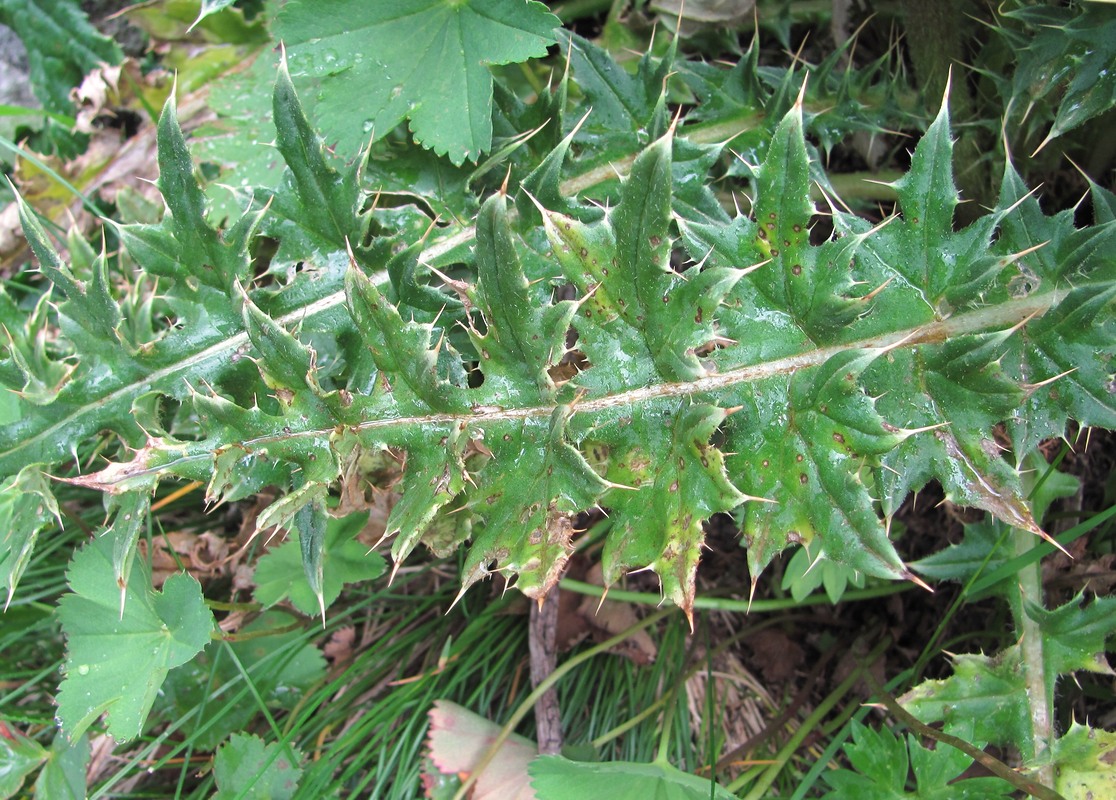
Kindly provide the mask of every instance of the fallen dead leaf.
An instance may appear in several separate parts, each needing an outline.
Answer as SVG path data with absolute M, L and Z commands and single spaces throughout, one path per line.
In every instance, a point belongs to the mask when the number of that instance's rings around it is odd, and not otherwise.
M 349 625 L 335 631 L 323 648 L 323 654 L 331 663 L 334 667 L 350 662 L 353 656 L 353 647 L 355 639 L 355 627 Z
M 590 634 L 595 641 L 603 641 L 635 625 L 639 620 L 635 607 L 629 603 L 607 600 L 600 602 L 599 598 L 587 596 L 583 597 L 577 611 L 589 627 Z M 609 651 L 630 659 L 637 664 L 644 665 L 654 662 L 657 655 L 657 648 L 649 633 L 642 629 Z M 598 564 L 591 568 L 585 577 L 585 581 L 603 587 L 602 567 Z
M 162 586 L 166 579 L 183 568 L 203 584 L 217 577 L 223 577 L 229 574 L 229 543 L 226 539 L 208 532 L 200 534 L 178 531 L 154 537 L 152 541 L 153 549 L 148 559 L 148 542 L 141 539 L 137 545 L 137 552 L 151 564 L 153 585 L 157 588 Z
M 754 654 L 765 682 L 769 685 L 783 683 L 791 678 L 802 664 L 805 658 L 805 653 L 802 647 L 781 630 L 766 628 L 747 637 L 747 644 Z

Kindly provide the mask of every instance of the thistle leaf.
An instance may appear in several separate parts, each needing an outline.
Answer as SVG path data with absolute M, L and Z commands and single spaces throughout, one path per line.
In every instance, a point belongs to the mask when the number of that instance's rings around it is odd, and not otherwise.
M 484 332 L 472 328 L 470 334 L 480 358 L 480 369 L 485 379 L 483 402 L 504 404 L 517 401 L 532 404 L 553 400 L 556 389 L 547 371 L 565 354 L 565 338 L 575 307 L 571 301 L 549 303 L 540 311 L 530 295 L 530 287 L 519 258 L 507 216 L 506 200 L 501 194 L 489 199 L 481 209 L 477 223 L 477 241 L 476 245 L 478 280 L 472 299 L 483 317 Z
M 338 172 L 327 157 L 322 140 L 313 130 L 294 88 L 284 59 L 280 64 L 273 92 L 273 111 L 276 133 L 276 146 L 288 166 L 278 189 L 268 192 L 272 209 L 284 222 L 272 221 L 268 232 L 278 238 L 283 252 L 275 254 L 281 262 L 296 260 L 316 248 L 344 250 L 348 241 L 356 243 L 360 251 L 362 218 L 359 207 L 360 158 L 354 167 Z
M 1073 721 L 1065 735 L 1055 741 L 1052 749 L 1057 771 L 1055 789 L 1065 797 L 1102 797 L 1116 791 L 1116 775 L 1111 766 L 1116 754 L 1116 735 L 1108 731 L 1095 729 Z
M 547 232 L 559 262 L 570 281 L 586 295 L 576 322 L 590 364 L 610 364 L 608 369 L 589 370 L 579 377 L 578 384 L 608 390 L 618 378 L 623 385 L 655 379 L 638 365 L 649 356 L 660 379 L 689 380 L 706 374 L 694 351 L 711 340 L 715 311 L 741 275 L 740 271 L 718 266 L 678 273 L 670 269 L 671 171 L 671 137 L 669 133 L 640 153 L 622 189 L 620 203 L 604 221 L 588 225 L 556 212 L 544 213 Z M 642 339 L 641 349 L 614 319 L 618 319 Z M 616 365 L 631 363 L 633 368 L 617 373 Z
M 177 118 L 176 100 L 172 92 L 165 105 L 158 123 L 159 188 L 170 215 L 170 220 L 164 224 L 168 232 L 173 235 L 176 264 L 187 273 L 196 280 L 227 291 L 235 281 L 245 279 L 246 261 L 221 245 L 219 234 L 209 225 L 205 217 L 207 201 L 194 176 L 194 165 Z
M 825 556 L 873 576 L 899 578 L 908 574 L 889 540 L 885 528 L 873 507 L 874 473 L 866 467 L 912 434 L 888 424 L 859 384 L 863 372 L 885 353 L 880 350 L 845 350 L 825 361 L 820 367 L 795 375 L 789 382 L 777 376 L 762 383 L 756 391 L 736 395 L 742 409 L 731 418 L 728 434 L 729 468 L 747 494 L 775 501 L 768 504 L 747 504 L 743 516 L 750 571 L 755 579 L 775 555 L 792 543 L 810 543 L 818 539 Z
M 582 454 L 568 442 L 566 429 L 573 407 L 558 406 L 548 423 L 538 419 L 485 424 L 485 440 L 493 455 L 476 478 L 476 488 L 470 493 L 472 510 L 484 520 L 484 531 L 477 536 L 463 566 L 463 583 L 466 587 L 488 574 L 490 562 L 497 561 L 499 569 L 518 575 L 517 587 L 527 596 L 541 600 L 560 577 L 572 550 L 573 515 L 592 506 L 607 485 L 591 468 Z
M 0 543 L 0 566 L 1 586 L 6 589 L 5 610 L 11 602 L 17 585 L 28 565 L 39 534 L 60 520 L 59 511 L 48 481 L 37 465 L 30 465 L 4 481 L 0 486 L 0 529 L 5 532 Z
M 392 545 L 392 557 L 398 567 L 424 536 L 438 513 L 462 492 L 469 477 L 464 460 L 464 451 L 470 440 L 464 426 L 453 426 L 442 442 L 433 438 L 428 430 L 419 429 L 399 443 L 407 453 L 400 498 L 393 507 L 386 523 L 385 535 L 395 537 Z
M 947 731 L 959 725 L 973 725 L 973 737 L 994 744 L 1024 746 L 1024 759 L 1035 757 L 1026 748 L 1035 746 L 1030 727 L 1030 710 L 1020 644 L 1016 644 L 993 657 L 981 655 L 960 655 L 954 658 L 954 672 L 949 678 L 924 682 L 900 698 L 903 705 L 923 722 L 945 721 Z M 1082 670 L 1108 674 L 1112 672 L 1104 657 L 1105 641 L 1116 629 L 1116 599 L 1100 598 L 1084 606 L 1080 596 L 1058 608 L 1048 611 L 1028 606 L 1024 611 L 1041 625 L 1044 687 L 1048 697 L 1052 697 L 1055 684 L 1060 675 Z
M 728 414 L 724 409 L 697 403 L 666 409 L 660 414 L 642 413 L 593 432 L 593 438 L 610 449 L 608 477 L 616 486 L 607 503 L 619 513 L 607 539 L 602 558 L 605 582 L 611 584 L 630 568 L 651 568 L 660 578 L 663 593 L 692 619 L 696 572 L 704 539 L 703 522 L 715 513 L 731 511 L 749 498 L 732 485 L 726 474 L 723 454 L 709 442 Z
M 141 530 L 146 528 L 147 516 L 150 503 L 150 494 L 146 489 L 108 495 L 107 502 L 109 513 L 115 512 L 112 523 L 100 534 L 104 538 L 111 538 L 113 545 L 113 570 L 120 594 L 120 612 L 123 617 L 127 589 L 136 554 L 136 548 Z
M 1071 210 L 1048 217 L 1042 212 L 1038 200 L 1028 191 L 1010 162 L 1002 180 L 999 207 L 1013 210 L 1003 216 L 1001 242 L 1007 252 L 1024 254 L 1014 261 L 1006 289 L 1012 297 L 1024 299 L 1041 292 L 1063 291 L 1064 300 L 1028 326 L 1002 359 L 1006 370 L 1028 387 L 1027 397 L 1009 421 L 1020 452 L 1026 453 L 1045 437 L 1062 435 L 1067 418 L 1077 419 L 1085 426 L 1116 427 L 1116 397 L 1111 389 L 1110 377 L 1116 370 L 1116 330 L 1110 313 L 1116 288 L 1116 261 L 1110 255 L 1116 244 L 1116 220 L 1106 215 L 1104 197 L 1095 191 L 1096 225 L 1081 229 L 1075 227 Z
M 110 346 L 117 341 L 117 330 L 121 323 L 120 309 L 109 292 L 104 256 L 97 260 L 91 286 L 76 278 L 54 248 L 34 213 L 18 193 L 16 199 L 21 224 L 28 243 L 39 262 L 40 268 L 67 299 L 58 308 L 64 318 L 71 320 L 81 329 L 81 333 L 75 332 L 72 338 L 80 342 L 87 337 Z
M 678 140 L 691 126 L 669 124 L 664 84 L 676 54 L 642 61 L 632 77 L 588 43 L 573 39 L 570 64 L 587 96 L 623 123 L 613 136 L 593 117 L 559 139 L 562 89 L 541 101 L 555 121 L 504 96 L 498 117 L 504 127 L 532 119 L 551 152 L 512 137 L 492 161 L 512 165 L 508 184 L 527 174 L 517 214 L 502 195 L 429 202 L 422 196 L 443 176 L 460 195 L 467 178 L 411 162 L 385 169 L 375 158 L 400 152 L 396 142 L 335 168 L 282 70 L 271 99 L 287 175 L 269 198 L 224 227 L 212 225 L 171 100 L 159 124 L 161 178 L 169 214 L 157 225 L 119 227 L 120 237 L 142 276 L 131 285 L 109 280 L 94 251 L 75 245 L 73 265 L 64 265 L 42 235 L 39 256 L 62 296 L 56 312 L 47 295 L 23 309 L 0 299 L 0 321 L 11 331 L 0 379 L 23 394 L 0 434 L 0 468 L 14 474 L 30 463 L 60 465 L 74 447 L 105 430 L 118 434 L 133 455 L 73 482 L 119 496 L 122 505 L 169 475 L 207 482 L 210 502 L 243 498 L 273 484 L 284 494 L 258 518 L 260 526 L 300 530 L 308 579 L 325 605 L 323 511 L 337 487 L 364 478 L 406 492 L 388 522 L 397 565 L 420 541 L 443 554 L 476 536 L 465 558 L 467 585 L 496 568 L 518 574 L 521 588 L 538 598 L 556 581 L 575 535 L 576 514 L 600 506 L 614 521 L 606 546 L 610 581 L 627 569 L 652 568 L 675 603 L 690 608 L 705 519 L 723 512 L 742 520 L 753 575 L 796 541 L 858 575 L 911 578 L 888 536 L 889 520 L 909 493 L 936 479 L 953 501 L 984 508 L 1013 526 L 1041 532 L 1023 499 L 1020 447 L 1063 432 L 1069 417 L 1087 424 L 1116 424 L 1111 387 L 1114 354 L 1111 198 L 1093 186 L 1098 224 L 1079 230 L 1070 211 L 1048 218 L 1009 168 L 995 210 L 955 232 L 948 112 L 943 107 L 896 186 L 898 213 L 878 225 L 832 209 L 832 237 L 812 243 L 811 183 L 824 181 L 807 141 L 806 97 L 796 73 L 718 76 L 697 69 L 697 85 L 719 103 L 759 96 L 775 130 L 762 161 L 732 167 L 755 180 L 751 213 L 727 220 L 702 179 L 719 147 Z M 364 193 L 385 181 L 406 208 L 377 209 Z M 814 70 L 829 92 L 847 91 L 834 61 Z M 432 208 L 463 216 L 480 209 L 475 230 L 459 219 L 429 226 Z M 603 179 L 606 160 L 628 174 L 617 183 Z M 27 528 L 12 540 L 26 559 Z M 692 262 L 673 247 L 679 233 Z M 563 182 L 568 166 L 588 172 Z
M 442 338 L 434 343 L 434 326 L 427 323 L 405 322 L 399 311 L 359 269 L 354 266 L 345 274 L 346 302 L 357 328 L 362 332 L 374 360 L 384 376 L 400 376 L 389 388 L 395 400 L 402 408 L 429 409 L 440 411 L 461 410 L 466 403 L 460 387 L 451 382 L 457 376 L 440 372 L 439 354 L 444 346 Z

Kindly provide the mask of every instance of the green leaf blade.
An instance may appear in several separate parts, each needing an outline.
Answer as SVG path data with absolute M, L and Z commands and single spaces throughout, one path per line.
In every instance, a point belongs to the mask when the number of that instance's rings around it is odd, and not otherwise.
M 690 615 L 696 590 L 695 579 L 704 539 L 703 522 L 716 513 L 732 511 L 748 499 L 728 478 L 723 453 L 709 443 L 728 414 L 723 408 L 693 402 L 678 408 L 667 406 L 651 414 L 650 409 L 618 424 L 606 426 L 592 432 L 593 439 L 607 446 L 610 452 L 607 479 L 615 484 L 606 504 L 614 510 L 614 522 L 601 557 L 605 581 L 610 584 L 628 569 L 651 568 L 660 578 L 664 595 Z
M 553 38 L 557 21 L 541 4 L 499 0 L 472 0 L 450 4 L 432 0 L 411 0 L 389 6 L 346 0 L 324 16 L 315 3 L 296 0 L 285 5 L 277 21 L 277 37 L 285 40 L 295 76 L 305 75 L 331 87 L 315 110 L 322 126 L 339 136 L 344 151 L 355 151 L 372 130 L 380 138 L 408 117 L 416 140 L 456 163 L 475 160 L 491 146 L 492 77 L 487 65 L 513 63 L 544 55 Z M 353 114 L 354 97 L 359 97 L 363 114 Z M 374 52 L 374 59 L 354 56 Z
M 30 562 L 38 536 L 60 518 L 58 506 L 46 477 L 36 465 L 30 465 L 4 481 L 0 486 L 0 529 L 5 532 L 0 540 L 0 587 L 6 590 L 4 609 L 9 607 L 19 581 Z
M 287 598 L 301 612 L 309 616 L 318 615 L 338 598 L 345 584 L 378 578 L 386 569 L 385 561 L 354 538 L 367 520 L 367 514 L 358 513 L 342 518 L 322 519 L 324 531 L 315 546 L 315 532 L 309 529 L 295 516 L 296 536 L 261 557 L 256 568 L 254 598 L 268 608 Z M 307 515 L 316 514 L 310 503 L 304 506 Z M 305 549 L 318 551 L 307 557 Z
M 575 305 L 568 301 L 545 305 L 543 309 L 538 309 L 518 254 L 508 219 L 506 199 L 500 194 L 485 202 L 478 216 L 476 245 L 478 280 L 474 294 L 487 328 L 483 333 L 471 328 L 471 337 L 481 358 L 480 369 L 485 377 L 484 402 L 506 404 L 510 402 L 543 403 L 553 399 L 556 389 L 547 371 L 565 354 L 565 339 Z
M 273 112 L 276 131 L 276 144 L 290 171 L 291 184 L 299 201 L 298 210 L 289 215 L 339 249 L 344 249 L 346 240 L 351 238 L 358 247 L 361 240 L 356 227 L 358 192 L 355 174 L 339 175 L 326 158 L 323 142 L 313 130 L 291 81 L 285 60 L 280 66 L 273 91 Z M 278 191 L 274 194 L 279 203 L 290 202 L 289 192 Z
M 730 800 L 734 795 L 710 780 L 686 773 L 669 764 L 624 762 L 592 763 L 571 761 L 559 756 L 541 756 L 530 763 L 528 770 L 532 778 L 531 785 L 542 800 L 568 800 L 593 796 L 607 796 L 616 800 L 646 800 L 651 797 L 660 800 Z
M 303 757 L 298 749 L 275 742 L 267 744 L 256 735 L 237 733 L 218 749 L 214 762 L 214 772 L 218 788 L 213 800 L 289 800 L 295 796 L 302 770 L 298 763 Z
M 213 624 L 212 614 L 205 607 L 197 580 L 181 573 L 170 576 L 159 594 L 151 589 L 147 569 L 133 569 L 128 587 L 129 601 L 119 616 L 119 589 L 113 576 L 113 538 L 103 537 L 87 544 L 74 556 L 68 576 L 72 594 L 65 595 L 59 603 L 59 616 L 67 637 L 66 675 L 58 696 L 58 713 L 67 734 L 72 738 L 81 735 L 100 714 L 108 712 L 108 731 L 122 741 L 138 736 L 167 671 L 188 661 L 208 643 Z
M 592 506 L 607 486 L 567 438 L 567 425 L 572 408 L 559 405 L 548 420 L 513 421 L 506 425 L 486 425 L 485 436 L 493 456 L 476 478 L 476 488 L 470 493 L 472 509 L 484 520 L 484 529 L 470 548 L 462 571 L 465 588 L 488 574 L 491 563 L 518 575 L 517 588 L 529 597 L 540 599 L 556 584 L 572 551 L 570 544 L 574 531 L 573 515 Z

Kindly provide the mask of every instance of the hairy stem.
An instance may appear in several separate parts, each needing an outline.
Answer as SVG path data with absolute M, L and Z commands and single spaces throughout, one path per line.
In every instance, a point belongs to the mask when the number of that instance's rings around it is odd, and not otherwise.
M 812 605 L 827 605 L 833 603 L 825 593 L 819 593 L 799 600 L 793 598 L 749 600 L 713 597 L 699 597 L 694 600 L 693 609 L 741 613 L 760 613 L 782 611 Z M 609 600 L 658 607 L 662 602 L 662 596 L 656 593 L 646 593 L 617 589 L 609 589 L 569 578 L 563 578 L 559 585 L 563 590 L 594 597 L 603 597 L 607 594 Z M 861 590 L 851 590 L 842 595 L 842 602 L 869 600 L 911 590 L 915 584 L 897 583 Z
M 1011 607 L 1020 641 L 1024 675 L 1031 725 L 1030 745 L 1033 749 L 1031 753 L 1024 753 L 1024 758 L 1042 764 L 1037 773 L 1039 781 L 1049 786 L 1054 785 L 1054 767 L 1047 757 L 1054 737 L 1052 719 L 1053 697 L 1047 686 L 1052 688 L 1053 682 L 1047 680 L 1043 649 L 1043 636 L 1039 623 L 1026 613 L 1026 604 L 1043 605 L 1043 591 L 1041 581 L 1041 561 L 1036 561 L 1019 570 L 1017 589 L 1011 596 Z M 1033 547 L 1033 534 L 1015 528 L 1011 534 L 1016 555 L 1023 555 Z M 1027 742 L 1020 742 L 1026 748 Z

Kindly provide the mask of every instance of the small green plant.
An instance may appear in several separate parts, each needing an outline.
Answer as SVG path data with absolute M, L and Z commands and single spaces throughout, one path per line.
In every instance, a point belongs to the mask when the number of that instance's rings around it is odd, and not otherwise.
M 1003 529 L 1022 553 L 1043 530 L 1029 483 L 1036 446 L 1076 424 L 1115 428 L 1116 195 L 1090 181 L 1091 224 L 1080 226 L 1072 209 L 1048 215 L 1008 158 L 991 208 L 958 230 L 948 90 L 904 170 L 885 185 L 895 210 L 873 223 L 846 207 L 819 154 L 846 134 L 912 120 L 882 60 L 861 70 L 843 67 L 840 52 L 816 65 L 777 70 L 761 64 L 755 43 L 730 69 L 680 55 L 676 40 L 629 71 L 593 43 L 563 31 L 540 4 L 508 1 L 415 2 L 412 16 L 388 19 L 381 4 L 340 2 L 335 17 L 290 0 L 272 22 L 287 48 L 275 70 L 262 56 L 243 81 L 272 81 L 270 119 L 282 176 L 245 196 L 234 219 L 214 219 L 172 96 L 158 118 L 158 186 L 167 210 L 159 223 L 105 220 L 119 255 L 72 244 L 65 260 L 36 211 L 18 198 L 24 234 L 46 281 L 10 283 L 0 294 L 0 320 L 8 332 L 0 379 L 14 395 L 0 436 L 1 577 L 10 606 L 42 535 L 59 518 L 54 479 L 103 494 L 108 521 L 74 556 L 58 614 L 69 643 L 57 714 L 64 733 L 77 738 L 103 714 L 114 738 L 137 738 L 169 672 L 206 660 L 215 621 L 194 578 L 176 574 L 156 593 L 137 551 L 160 483 L 198 480 L 210 505 L 280 492 L 256 517 L 253 534 L 287 532 L 292 540 L 258 561 L 254 602 L 268 608 L 285 600 L 324 621 L 343 584 L 378 578 L 386 565 L 353 538 L 364 524 L 341 499 L 390 488 L 400 494 L 385 523 L 395 573 L 421 543 L 439 555 L 462 551 L 461 592 L 497 571 L 540 601 L 557 584 L 578 541 L 578 515 L 601 508 L 611 518 L 599 557 L 607 586 L 634 570 L 653 570 L 666 597 L 692 619 L 706 521 L 732 514 L 747 548 L 750 592 L 773 560 L 793 545 L 833 599 L 864 580 L 975 579 L 994 568 Z M 1107 599 L 1045 610 L 1039 587 L 1003 582 L 1023 642 L 995 656 L 958 656 L 956 677 L 914 689 L 904 701 L 917 718 L 942 719 L 962 738 L 1015 746 L 1046 786 L 1072 786 L 1109 740 L 1076 727 L 1060 738 L 1037 721 L 1051 710 L 1059 674 L 1105 667 L 1103 645 L 1115 626 Z M 872 772 L 882 753 L 913 765 L 920 797 L 942 796 L 967 760 L 857 727 L 848 757 L 861 773 L 829 776 L 835 798 L 877 783 L 903 792 L 907 770 Z M 991 514 L 955 551 L 908 566 L 893 541 L 890 524 L 905 499 L 934 480 L 952 502 Z M 298 750 L 241 736 L 219 749 L 214 769 L 220 798 L 243 791 L 235 771 L 285 763 L 296 782 Z M 548 83 L 528 64 L 526 84 L 489 66 L 539 59 L 555 44 L 562 52 Z M 1058 113 L 1050 140 L 1110 107 L 1089 85 L 1088 113 Z M 747 182 L 747 201 L 735 206 L 718 193 L 713 174 Z M 542 761 L 532 768 L 540 798 L 548 785 L 575 768 Z M 797 599 L 811 573 L 792 562 L 787 584 Z M 92 443 L 110 459 L 92 469 L 74 461 Z M 1016 700 L 985 709 L 987 680 Z M 1001 784 L 975 781 L 972 796 L 1003 796 Z M 421 30 L 431 44 L 424 58 L 407 49 Z M 203 3 L 200 20 L 231 4 Z M 957 567 L 958 551 L 982 567 Z

